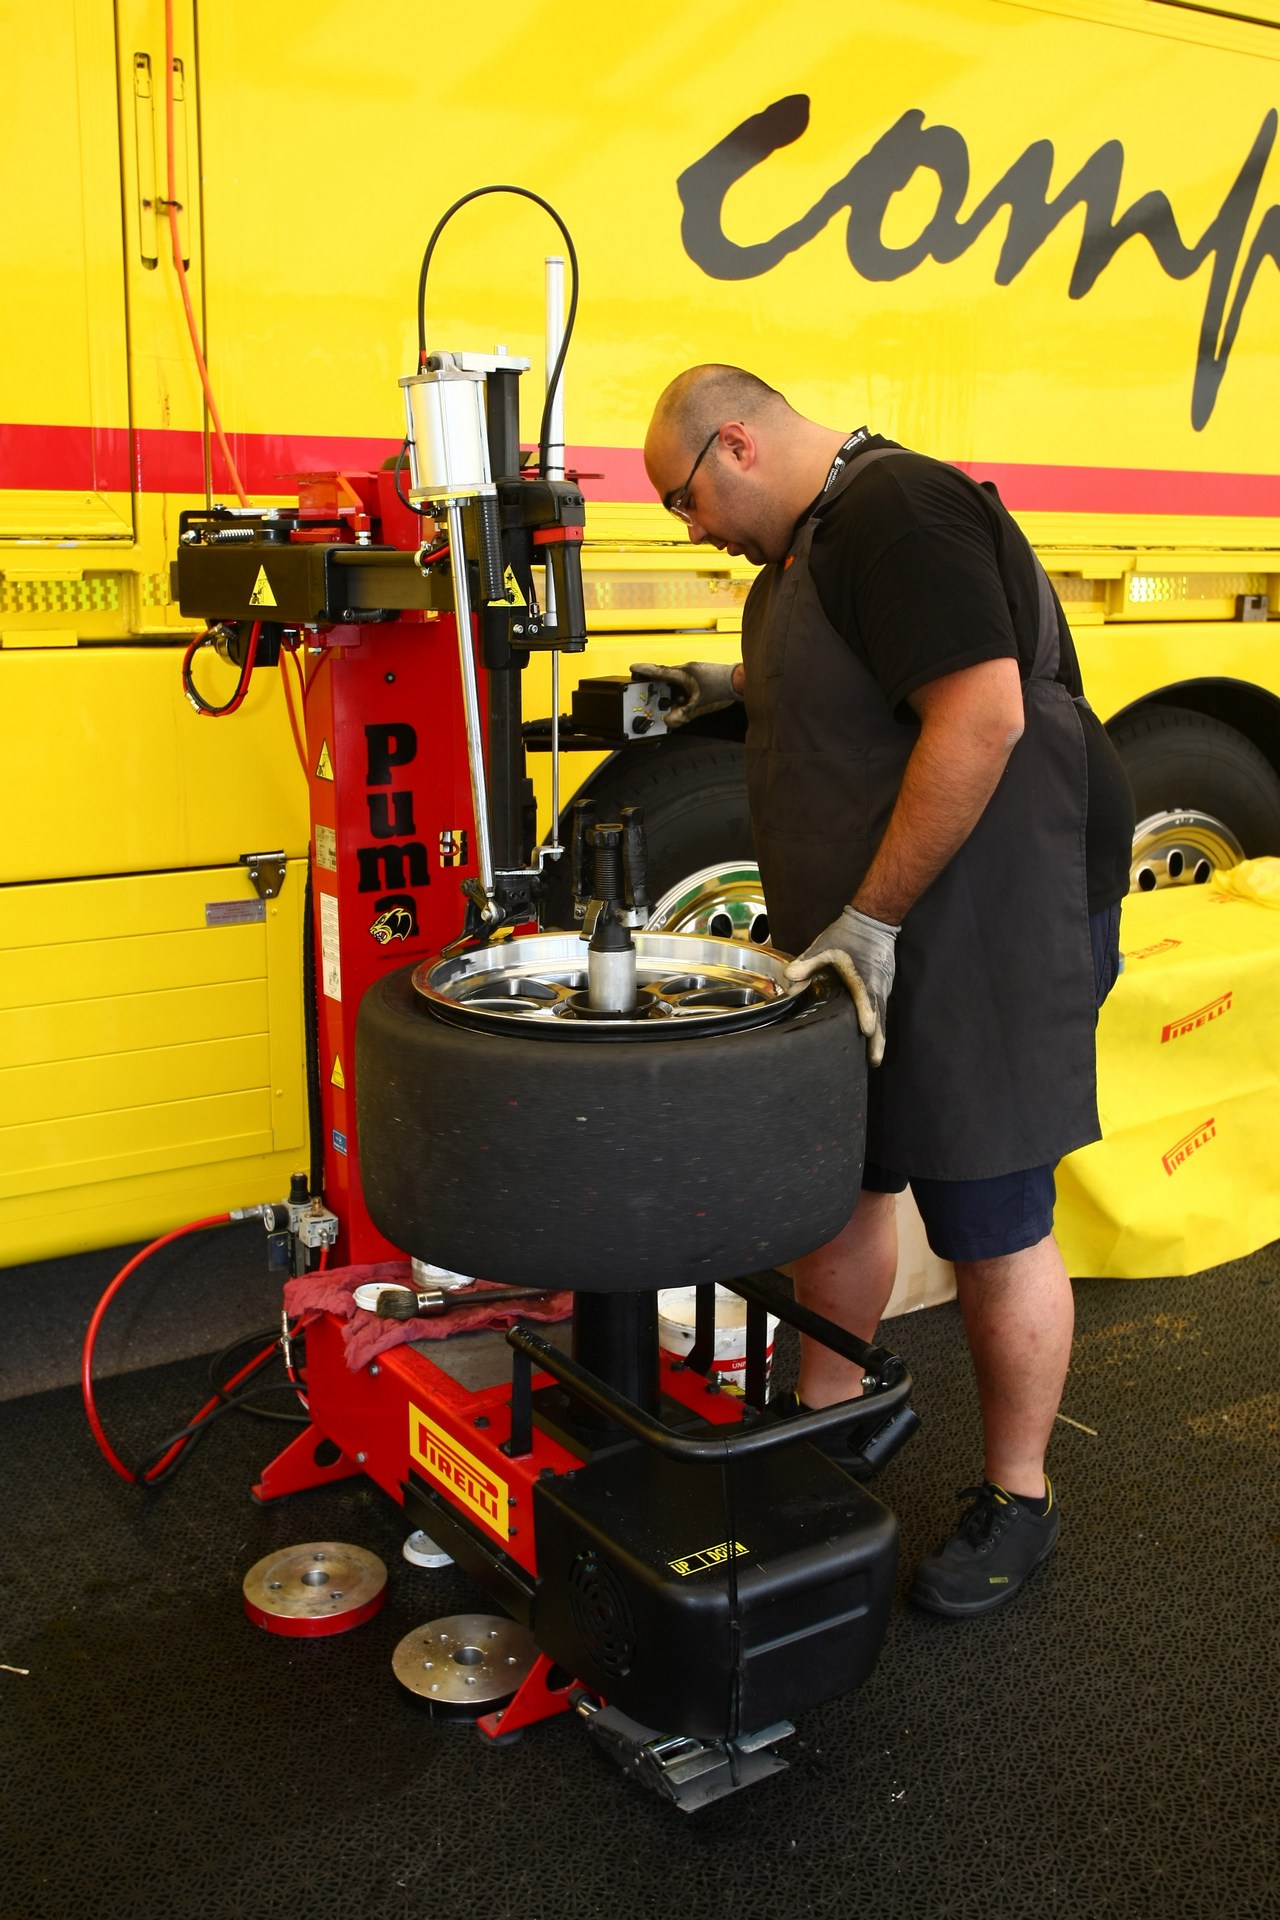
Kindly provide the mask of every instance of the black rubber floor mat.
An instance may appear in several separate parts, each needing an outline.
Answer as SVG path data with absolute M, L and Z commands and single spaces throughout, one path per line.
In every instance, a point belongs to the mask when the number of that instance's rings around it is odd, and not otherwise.
M 390 1654 L 402 1635 L 436 1615 L 489 1607 L 463 1575 L 408 1566 L 400 1511 L 370 1484 L 352 1481 L 258 1509 L 247 1488 L 288 1432 L 238 1417 L 224 1420 L 170 1486 L 145 1495 L 118 1482 L 95 1452 L 73 1389 L 0 1405 L 0 1808 L 4 1920 L 302 1920 L 321 1913 L 347 1920 L 596 1920 L 798 1915 L 863 1920 L 1273 1920 L 1279 1910 L 1280 1266 L 1275 1250 L 1191 1281 L 1080 1284 L 1075 1358 L 1052 1456 L 1064 1525 L 1059 1551 L 1007 1613 L 952 1625 L 899 1606 L 876 1675 L 861 1693 L 807 1716 L 786 1748 L 789 1772 L 688 1817 L 629 1782 L 566 1716 L 494 1751 L 468 1726 L 432 1721 L 395 1684 Z M 976 1413 L 957 1312 L 949 1306 L 894 1321 L 887 1331 L 912 1364 L 924 1427 L 878 1483 L 904 1525 L 903 1590 L 915 1560 L 951 1529 L 954 1490 L 978 1477 Z M 272 1547 L 325 1537 L 377 1551 L 391 1570 L 387 1606 L 372 1622 L 337 1638 L 299 1642 L 255 1629 L 241 1610 L 243 1573 Z M 205 1397 L 203 1366 L 186 1361 L 103 1384 L 103 1414 L 126 1455 L 170 1431 Z

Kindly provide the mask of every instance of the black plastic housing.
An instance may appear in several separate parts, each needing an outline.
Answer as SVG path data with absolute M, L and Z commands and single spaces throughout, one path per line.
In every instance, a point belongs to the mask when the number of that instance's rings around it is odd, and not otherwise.
M 611 1454 L 567 1475 L 538 1482 L 534 1496 L 539 1582 L 531 1623 L 540 1649 L 611 1703 L 651 1727 L 710 1741 L 760 1730 L 852 1690 L 870 1676 L 883 1641 L 896 1579 L 899 1526 L 891 1513 L 815 1448 L 799 1442 L 718 1470 L 675 1464 L 642 1447 Z M 745 1549 L 729 1566 L 726 1541 Z

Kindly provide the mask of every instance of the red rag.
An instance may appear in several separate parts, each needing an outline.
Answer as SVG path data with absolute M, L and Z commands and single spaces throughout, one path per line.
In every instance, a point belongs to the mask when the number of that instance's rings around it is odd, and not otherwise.
M 506 1302 L 488 1309 L 478 1300 L 443 1316 L 402 1321 L 383 1318 L 356 1305 L 353 1289 L 368 1282 L 416 1287 L 409 1260 L 352 1265 L 289 1279 L 284 1288 L 284 1305 L 290 1317 L 300 1317 L 305 1322 L 327 1312 L 343 1320 L 344 1355 L 348 1369 L 356 1373 L 385 1350 L 408 1341 L 445 1338 L 453 1334 L 485 1328 L 504 1331 L 521 1320 L 551 1322 L 566 1319 L 572 1311 L 572 1294 L 564 1290 L 527 1302 Z M 476 1281 L 477 1290 L 500 1283 Z

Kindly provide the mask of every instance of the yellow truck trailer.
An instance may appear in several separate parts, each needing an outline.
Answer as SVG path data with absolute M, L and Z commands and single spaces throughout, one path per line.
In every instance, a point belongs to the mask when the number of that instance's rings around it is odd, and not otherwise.
M 299 954 L 309 831 L 281 678 L 260 674 L 234 720 L 205 726 L 183 698 L 178 669 L 191 628 L 171 601 L 169 567 L 184 506 L 287 496 L 289 474 L 379 467 L 403 433 L 397 379 L 415 365 L 415 283 L 424 240 L 442 209 L 475 185 L 509 179 L 552 199 L 577 240 L 583 293 L 567 380 L 568 458 L 589 499 L 584 566 L 592 645 L 573 670 L 617 674 L 632 660 L 734 652 L 750 568 L 688 541 L 649 495 L 638 451 L 653 398 L 675 371 L 707 358 L 747 364 L 813 417 L 873 428 L 995 481 L 1034 542 L 1069 612 L 1090 695 L 1124 753 L 1140 804 L 1135 885 L 1185 884 L 1239 855 L 1280 852 L 1280 479 L 1271 468 L 1280 401 L 1280 6 L 1248 0 L 1246 13 L 1153 0 L 909 0 L 746 9 L 723 0 L 634 20 L 531 3 L 474 25 L 389 1 L 292 0 L 51 0 L 4 17 L 4 350 L 0 360 L 0 860 L 0 1259 L 10 1262 L 114 1243 L 283 1191 L 307 1131 Z M 431 343 L 542 359 L 541 257 L 559 243 L 537 208 L 493 197 L 452 222 L 432 274 Z M 570 771 L 612 799 L 644 798 L 661 883 L 750 853 L 738 741 L 669 739 Z M 245 854 L 282 852 L 286 879 L 260 920 L 236 911 L 252 894 Z M 529 674 L 524 712 L 549 712 L 549 688 Z M 234 675 L 214 661 L 199 668 L 221 699 Z M 527 380 L 525 435 L 534 440 L 538 397 Z

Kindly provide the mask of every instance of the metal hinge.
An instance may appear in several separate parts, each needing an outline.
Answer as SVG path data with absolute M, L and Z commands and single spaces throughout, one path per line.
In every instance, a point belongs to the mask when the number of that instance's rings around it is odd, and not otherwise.
M 283 889 L 287 871 L 287 861 L 283 850 L 278 851 L 251 853 L 240 856 L 240 863 L 246 866 L 252 883 L 260 899 L 265 901 L 277 897 Z

